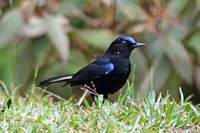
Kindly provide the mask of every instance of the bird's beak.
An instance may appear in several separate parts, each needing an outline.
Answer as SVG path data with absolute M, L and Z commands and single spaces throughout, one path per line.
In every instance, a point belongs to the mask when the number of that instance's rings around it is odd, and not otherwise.
M 141 47 L 146 45 L 143 43 L 135 43 L 137 44 L 133 46 L 136 47 Z

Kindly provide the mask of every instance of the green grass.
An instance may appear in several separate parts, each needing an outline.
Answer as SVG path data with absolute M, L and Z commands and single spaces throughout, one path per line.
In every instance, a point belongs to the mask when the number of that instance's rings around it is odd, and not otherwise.
M 71 99 L 66 101 L 61 99 L 59 102 L 53 102 L 51 95 L 41 97 L 33 94 L 34 95 L 25 98 L 21 97 L 13 98 L 13 103 L 11 107 L 4 112 L 0 112 L 0 132 L 55 132 L 75 132 L 79 131 L 88 132 L 200 132 L 200 105 L 195 106 L 186 100 L 184 100 L 181 89 L 180 90 L 180 95 L 181 99 L 179 103 L 169 99 L 170 95 L 163 97 L 162 98 L 161 93 L 157 98 L 154 92 L 151 92 L 148 97 L 140 95 L 140 99 L 135 100 L 131 99 L 134 97 L 131 90 L 132 86 L 129 86 L 126 94 L 119 98 L 117 102 L 111 103 L 107 101 L 103 104 L 97 100 L 97 105 L 94 104 L 91 106 L 88 105 L 87 101 L 85 101 L 86 106 L 77 106 Z

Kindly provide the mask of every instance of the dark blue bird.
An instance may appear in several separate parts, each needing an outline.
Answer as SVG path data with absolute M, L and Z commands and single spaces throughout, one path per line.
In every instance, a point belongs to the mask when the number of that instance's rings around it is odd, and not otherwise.
M 39 86 L 47 86 L 50 84 L 60 82 L 66 82 L 64 83 L 69 84 L 72 86 L 84 86 L 85 89 L 87 89 L 92 92 L 98 94 L 102 94 L 105 99 L 107 99 L 109 94 L 112 94 L 119 90 L 126 82 L 130 74 L 131 68 L 131 64 L 129 58 L 131 53 L 134 48 L 140 47 L 145 45 L 146 44 L 136 42 L 132 37 L 128 36 L 120 36 L 113 41 L 105 53 L 105 54 L 98 58 L 96 60 L 84 67 L 74 74 L 70 75 L 66 75 L 53 77 L 45 80 L 39 83 Z

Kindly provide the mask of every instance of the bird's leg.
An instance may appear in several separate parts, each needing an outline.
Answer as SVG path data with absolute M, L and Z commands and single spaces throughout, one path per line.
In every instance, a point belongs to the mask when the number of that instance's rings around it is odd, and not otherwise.
M 84 83 L 84 88 L 81 88 L 85 90 L 86 89 L 91 93 L 96 95 L 100 95 L 95 91 L 97 90 L 93 89 L 89 86 L 85 84 Z
M 90 93 L 92 97 L 92 98 L 96 105 L 98 105 L 97 101 L 96 100 L 96 96 L 98 99 L 100 95 L 102 100 L 101 100 L 104 104 L 105 99 L 109 98 L 108 97 L 107 95 L 101 95 L 96 92 L 96 88 L 94 83 L 95 82 L 91 81 L 91 86 L 89 86 L 86 84 L 85 83 L 83 88 L 80 89 L 82 89 L 86 92 L 87 90 L 87 93 Z M 82 97 L 81 97 L 78 103 L 79 103 L 79 105 L 82 103 L 81 100 L 82 98 L 82 102 L 84 98 L 86 95 L 87 94 L 84 93 Z M 85 94 L 85 95 L 84 97 L 84 95 Z
M 94 91 L 96 92 L 96 88 L 94 83 L 95 82 L 91 81 L 92 86 Z
M 85 89 L 84 88 L 84 93 L 79 100 L 77 104 L 78 105 L 80 106 L 82 103 L 85 97 L 89 94 L 89 90 Z
M 96 96 L 94 95 L 99 95 L 96 91 L 95 85 L 94 85 L 93 81 L 91 81 L 92 87 L 95 89 L 93 89 L 89 86 L 85 84 L 84 85 L 81 89 L 85 90 L 84 91 L 84 93 L 79 100 L 77 104 L 80 106 L 82 103 L 85 97 L 90 93 L 95 96 L 92 97 Z M 95 101 L 94 98 L 93 100 Z

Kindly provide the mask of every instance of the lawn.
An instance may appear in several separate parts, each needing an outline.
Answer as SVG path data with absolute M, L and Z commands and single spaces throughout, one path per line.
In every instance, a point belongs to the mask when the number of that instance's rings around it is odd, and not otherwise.
M 157 98 L 154 91 L 153 91 L 146 97 L 139 93 L 139 98 L 134 97 L 132 91 L 131 86 L 129 86 L 127 90 L 126 94 L 119 98 L 116 102 L 112 103 L 107 101 L 102 104 L 101 99 L 97 99 L 96 104 L 92 104 L 91 107 L 85 99 L 84 102 L 84 106 L 79 106 L 74 102 L 73 98 L 66 100 L 61 99 L 55 103 L 51 94 L 44 96 L 39 96 L 34 94 L 23 97 L 12 98 L 12 104 L 10 108 L 6 108 L 5 111 L 0 113 L 0 132 L 55 132 L 94 132 L 200 132 L 200 106 L 198 105 L 195 106 L 189 102 L 189 98 L 184 100 L 181 89 L 179 89 L 180 93 L 180 101 L 178 102 L 170 99 L 170 94 L 162 97 L 161 93 Z

